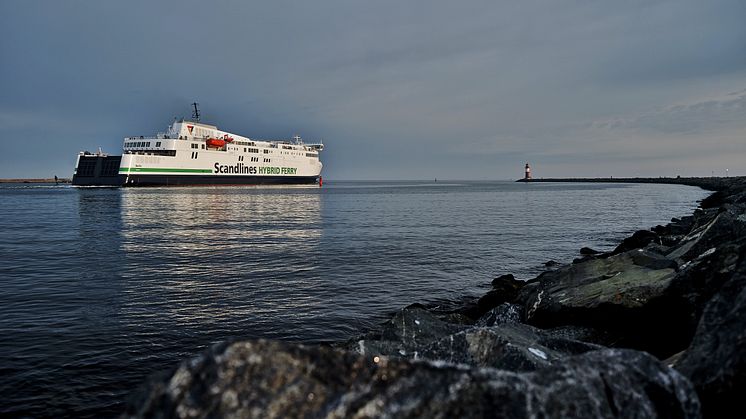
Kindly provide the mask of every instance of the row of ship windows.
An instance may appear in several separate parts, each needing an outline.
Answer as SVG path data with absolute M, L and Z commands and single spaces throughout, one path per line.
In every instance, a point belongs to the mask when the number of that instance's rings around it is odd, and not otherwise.
M 243 150 L 244 152 L 253 153 L 260 153 L 260 150 L 256 148 L 250 148 L 244 147 Z M 301 155 L 304 153 L 297 152 L 299 153 L 293 152 L 280 152 L 281 154 L 296 155 Z M 318 153 L 305 153 L 306 157 L 310 157 L 313 158 L 318 157 Z M 273 153 L 273 150 L 265 149 L 263 151 L 264 154 L 269 154 Z M 191 144 L 191 148 L 195 149 L 199 148 L 199 144 L 194 143 Z M 240 147 L 228 147 L 229 150 L 234 150 L 238 151 Z M 203 143 L 200 148 L 205 149 L 205 145 Z
M 148 155 L 161 156 L 167 156 L 174 157 L 176 154 L 176 150 L 158 150 L 136 151 L 128 150 L 124 152 L 126 153 L 125 154 Z
M 150 147 L 152 142 L 148 141 L 139 141 L 137 142 L 127 142 L 125 143 L 125 147 Z M 161 146 L 161 142 L 159 141 L 155 143 L 155 147 L 159 147 Z
M 250 160 L 252 162 L 259 162 L 259 157 L 251 157 Z M 239 156 L 238 159 L 239 162 L 241 162 L 245 161 L 245 156 Z M 264 162 L 269 162 L 272 160 L 270 159 L 266 159 L 265 157 Z
M 151 147 L 151 141 L 138 141 L 136 142 L 126 142 L 124 147 L 130 148 Z M 191 146 L 192 149 L 205 149 L 205 145 L 196 143 L 192 143 Z M 259 153 L 259 149 L 255 148 L 250 148 L 244 147 L 244 152 L 255 153 Z M 306 157 L 316 157 L 319 155 L 316 153 L 305 153 Z M 281 154 L 301 155 L 301 153 L 289 152 L 281 152 Z M 264 154 L 269 154 L 273 152 L 272 150 L 264 149 Z M 161 147 L 161 142 L 155 142 L 155 147 Z M 234 146 L 233 150 L 238 150 L 238 148 Z

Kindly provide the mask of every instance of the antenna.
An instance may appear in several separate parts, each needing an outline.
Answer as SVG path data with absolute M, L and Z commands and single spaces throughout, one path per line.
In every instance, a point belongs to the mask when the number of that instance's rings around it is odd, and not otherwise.
M 195 121 L 199 121 L 200 117 L 200 112 L 198 108 L 198 104 L 199 103 L 196 102 L 192 103 L 193 109 L 193 114 L 192 116 Z

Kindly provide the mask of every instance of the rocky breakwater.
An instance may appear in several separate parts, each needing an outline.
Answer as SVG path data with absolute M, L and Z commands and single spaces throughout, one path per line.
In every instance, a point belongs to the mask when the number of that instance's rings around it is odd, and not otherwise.
M 558 265 L 529 282 L 518 281 L 508 274 L 494 279 L 492 290 L 480 298 L 427 306 L 416 304 L 402 309 L 378 329 L 350 341 L 330 346 L 314 346 L 261 340 L 221 344 L 178 367 L 169 377 L 152 381 L 126 413 L 136 417 L 195 417 L 218 416 L 263 417 L 662 417 L 686 418 L 731 416 L 740 411 L 738 397 L 746 393 L 746 179 L 695 179 L 689 183 L 717 191 L 692 215 L 634 234 L 608 254 L 585 249 L 572 264 Z

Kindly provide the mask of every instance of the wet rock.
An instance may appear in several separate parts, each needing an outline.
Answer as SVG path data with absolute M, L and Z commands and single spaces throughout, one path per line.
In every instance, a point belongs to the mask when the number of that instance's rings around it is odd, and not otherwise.
M 674 247 L 667 255 L 669 258 L 678 260 L 682 263 L 693 260 L 725 243 L 742 241 L 746 234 L 746 218 L 743 220 L 739 219 L 743 214 L 742 209 L 736 207 L 716 214 L 712 217 L 705 217 L 708 221 L 702 225 L 698 225 L 682 239 L 678 245 Z
M 472 328 L 447 337 L 428 346 L 417 352 L 417 359 L 440 360 L 451 363 L 466 364 L 479 367 L 490 367 L 512 371 L 532 371 L 538 368 L 548 366 L 560 360 L 564 355 L 551 350 L 538 343 L 538 336 L 534 333 L 528 332 L 529 326 L 513 324 L 489 328 L 483 327 Z
M 662 246 L 671 247 L 672 247 L 678 244 L 685 236 L 681 235 L 664 235 L 662 236 L 661 237 L 661 242 Z
M 493 289 L 480 298 L 479 299 L 477 304 L 478 308 L 478 317 L 480 317 L 489 310 L 503 303 L 512 302 L 516 299 L 521 288 L 525 285 L 525 281 L 516 280 L 512 274 L 507 274 L 494 279 L 492 282 Z
M 670 246 L 660 244 L 656 243 L 651 243 L 649 244 L 643 248 L 644 251 L 657 254 L 657 255 L 664 256 L 671 250 Z M 664 241 L 663 239 L 662 237 L 662 241 Z
M 490 310 L 476 321 L 475 325 L 483 327 L 503 324 L 508 323 L 518 323 L 523 321 L 523 307 L 515 304 L 503 303 Z
M 494 279 L 491 283 L 492 286 L 497 289 L 501 289 L 507 287 L 512 289 L 515 285 L 516 280 L 513 274 L 506 274 L 498 277 Z
M 714 250 L 705 252 L 693 260 L 682 265 L 665 294 L 668 300 L 677 302 L 671 309 L 678 308 L 677 321 L 670 325 L 671 331 L 678 328 L 683 350 L 689 344 L 706 305 L 720 289 L 734 274 L 739 257 L 746 252 L 746 243 L 728 243 L 720 246 Z
M 717 191 L 706 198 L 702 200 L 700 204 L 702 208 L 714 208 L 722 206 L 726 202 L 727 196 L 731 195 L 724 191 Z
M 420 305 L 415 304 L 400 310 L 388 321 L 384 323 L 379 331 L 374 331 L 359 339 L 353 339 L 342 345 L 343 348 L 364 354 L 395 356 L 409 356 L 417 350 L 442 338 L 463 330 L 470 326 L 446 322 Z
M 437 318 L 445 322 L 454 324 L 458 325 L 462 325 L 466 326 L 475 324 L 475 321 L 470 317 L 464 314 L 460 313 L 448 313 L 442 314 L 437 315 Z
M 568 356 L 601 349 L 601 346 L 547 335 L 542 330 L 518 323 L 506 323 L 497 326 L 471 328 L 439 340 L 417 352 L 417 358 L 464 364 L 481 367 L 490 367 L 512 371 L 531 371 L 560 362 Z
M 601 252 L 588 247 L 582 247 L 579 252 L 582 255 L 586 256 L 591 255 L 595 255 L 603 253 Z
M 537 286 L 525 287 L 518 300 L 526 309 L 525 322 L 543 328 L 548 328 L 566 325 L 586 326 L 611 331 L 613 335 L 623 337 L 618 344 L 638 349 L 648 350 L 657 355 L 663 356 L 681 350 L 681 342 L 667 342 L 666 333 L 680 311 L 673 302 L 665 298 L 665 292 L 676 275 L 676 262 L 659 255 L 639 249 L 605 258 L 601 258 L 567 266 L 543 275 Z
M 703 410 L 706 415 L 712 417 L 726 417 L 742 409 L 743 397 L 746 393 L 746 316 L 746 257 L 743 257 L 737 272 L 719 291 L 706 306 L 691 344 L 684 354 L 675 362 L 675 366 L 694 383 L 703 405 Z
M 553 260 L 550 260 L 544 263 L 545 268 L 546 267 L 555 267 L 559 265 L 560 265 L 560 263 Z
M 583 263 L 590 260 L 596 259 L 596 257 L 594 256 L 584 256 L 582 257 L 573 259 L 572 264 L 576 264 Z
M 381 358 L 374 359 L 327 348 L 276 342 L 256 341 L 217 346 L 200 357 L 184 363 L 168 379 L 151 383 L 138 402 L 129 407 L 127 414 L 133 417 L 261 417 L 265 418 L 292 417 L 432 417 L 436 418 L 459 417 L 584 417 L 591 418 L 646 417 L 698 418 L 699 405 L 691 384 L 683 376 L 642 352 L 612 350 L 595 351 L 569 358 L 565 363 L 528 373 L 517 373 L 489 368 L 471 368 L 446 364 Z
M 607 330 L 585 326 L 568 325 L 546 329 L 542 329 L 545 336 L 549 338 L 555 338 L 575 341 L 579 341 L 607 347 L 615 347 L 622 338 Z
M 661 244 L 659 236 L 655 232 L 648 230 L 639 230 L 630 237 L 623 240 L 621 244 L 611 253 L 613 254 L 617 254 L 626 252 L 630 250 L 642 248 L 653 242 Z
M 659 235 L 664 243 L 671 237 L 675 238 L 677 237 L 681 237 L 689 233 L 693 229 L 694 217 L 692 216 L 686 216 L 688 217 L 677 218 L 673 218 L 670 223 L 664 226 L 659 225 L 653 228 L 652 231 Z
M 432 304 L 425 306 L 426 310 L 434 314 L 439 318 L 447 322 L 461 324 L 473 324 L 479 316 L 479 310 L 477 304 L 478 299 L 472 296 L 462 296 L 453 299 L 440 300 Z
M 399 341 L 410 348 L 429 343 L 443 336 L 453 333 L 462 329 L 460 326 L 445 322 L 439 319 L 433 314 L 420 305 L 412 305 L 400 310 L 387 322 L 384 325 L 381 332 L 381 338 L 385 340 L 394 340 Z
M 574 264 L 543 275 L 538 286 L 527 288 L 519 299 L 527 309 L 527 321 L 549 326 L 557 325 L 552 318 L 564 310 L 595 308 L 601 305 L 614 305 L 622 307 L 639 307 L 651 298 L 659 296 L 673 278 L 675 263 L 671 260 L 649 252 L 635 250 L 607 258 L 590 260 L 584 263 Z

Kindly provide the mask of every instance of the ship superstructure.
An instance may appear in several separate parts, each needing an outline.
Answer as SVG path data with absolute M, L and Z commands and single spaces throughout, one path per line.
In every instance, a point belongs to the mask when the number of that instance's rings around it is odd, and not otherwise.
M 199 114 L 195 104 L 195 118 L 175 120 L 164 133 L 151 136 L 128 137 L 123 140 L 123 152 L 121 156 L 111 156 L 100 153 L 93 154 L 82 152 L 78 154 L 72 185 L 138 186 L 183 185 L 280 184 L 310 184 L 318 181 L 323 166 L 318 155 L 323 149 L 323 143 L 305 144 L 297 134 L 291 141 L 275 140 L 256 140 L 219 129 L 215 126 L 198 121 Z

